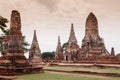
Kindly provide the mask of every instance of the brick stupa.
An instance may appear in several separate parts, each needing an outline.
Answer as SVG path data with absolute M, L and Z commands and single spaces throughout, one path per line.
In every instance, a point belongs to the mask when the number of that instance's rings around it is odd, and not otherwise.
M 64 55 L 64 61 L 71 62 L 78 60 L 77 59 L 77 55 L 79 52 L 79 47 L 77 43 L 77 41 L 74 30 L 73 24 L 71 24 L 71 29 L 69 39 L 65 48 Z
M 37 66 L 41 65 L 42 61 L 42 57 L 40 48 L 39 47 L 38 40 L 37 39 L 36 30 L 34 30 L 33 40 L 29 51 L 29 63 L 34 66 Z
M 58 41 L 56 50 L 55 55 L 55 59 L 58 60 L 63 60 L 63 54 L 61 49 L 62 49 L 61 45 L 60 36 L 58 36 Z

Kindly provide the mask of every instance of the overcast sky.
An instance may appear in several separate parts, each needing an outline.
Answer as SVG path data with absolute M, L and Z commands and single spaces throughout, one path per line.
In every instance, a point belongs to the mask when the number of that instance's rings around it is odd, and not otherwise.
M 99 32 L 101 37 L 104 38 L 105 44 L 108 51 L 110 52 L 111 48 L 111 47 L 115 47 L 115 49 L 116 53 L 120 53 L 120 0 L 0 0 L 0 15 L 9 19 L 10 21 L 10 15 L 12 10 L 17 10 L 21 13 L 22 27 L 22 34 L 26 36 L 26 40 L 30 43 L 32 42 L 34 28 L 37 32 L 37 35 L 41 51 L 43 52 L 46 51 L 54 51 L 56 48 L 57 44 L 57 40 L 58 34 L 61 38 L 61 42 L 62 44 L 68 41 L 70 30 L 70 26 L 72 22 L 74 25 L 74 27 L 79 46 L 81 46 L 81 42 L 84 36 L 85 24 L 86 17 L 87 17 L 90 12 L 93 12 L 96 16 L 98 20 L 99 26 Z

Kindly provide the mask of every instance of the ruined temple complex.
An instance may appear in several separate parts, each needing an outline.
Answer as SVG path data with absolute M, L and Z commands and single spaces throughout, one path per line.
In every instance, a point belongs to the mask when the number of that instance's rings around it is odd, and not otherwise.
M 116 55 L 113 47 L 111 49 L 111 53 L 108 52 L 105 46 L 104 39 L 100 37 L 99 32 L 98 25 L 98 21 L 95 15 L 91 12 L 88 16 L 86 20 L 85 31 L 85 35 L 82 41 L 81 47 L 79 46 L 75 35 L 73 23 L 71 26 L 70 33 L 68 41 L 64 44 L 64 47 L 61 46 L 60 36 L 58 36 L 57 48 L 56 46 L 56 48 L 54 61 L 73 63 L 89 63 L 112 64 L 120 64 L 120 54 Z M 24 55 L 23 44 L 23 38 L 21 30 L 21 19 L 19 11 L 13 10 L 11 15 L 10 24 L 10 28 L 8 36 L 5 37 L 2 42 L 2 54 L 0 58 L 0 75 L 11 75 L 26 74 L 43 72 L 43 68 L 41 65 L 42 61 L 44 61 L 42 58 L 41 50 L 40 50 L 37 38 L 36 31 L 35 29 L 34 31 L 33 38 L 31 46 L 29 50 L 29 56 L 28 60 Z
M 63 49 L 63 54 L 64 60 L 63 58 L 62 62 L 75 62 L 90 63 L 120 63 L 118 58 L 119 57 L 115 55 L 114 48 L 111 49 L 111 53 L 109 53 L 106 49 L 104 41 L 104 39 L 100 37 L 99 32 L 98 26 L 98 22 L 96 16 L 91 12 L 88 16 L 86 20 L 85 31 L 85 35 L 82 41 L 81 47 L 79 47 L 79 44 L 78 46 L 77 41 L 75 35 L 73 24 L 71 24 L 71 29 L 69 38 L 68 43 L 67 41 L 64 51 Z
M 34 30 L 33 40 L 29 51 L 29 60 L 30 64 L 35 65 L 40 65 L 42 61 L 41 51 L 39 47 L 38 40 L 37 39 L 36 30 Z

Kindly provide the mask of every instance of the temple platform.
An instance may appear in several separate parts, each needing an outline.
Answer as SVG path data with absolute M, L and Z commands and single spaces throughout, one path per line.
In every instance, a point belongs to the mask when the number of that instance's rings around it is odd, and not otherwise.
M 23 74 L 21 75 L 25 74 L 29 74 L 42 73 L 44 72 L 43 67 L 38 66 L 36 67 L 24 67 L 18 68 L 6 67 L 0 66 L 0 75 L 9 76 L 19 75 Z

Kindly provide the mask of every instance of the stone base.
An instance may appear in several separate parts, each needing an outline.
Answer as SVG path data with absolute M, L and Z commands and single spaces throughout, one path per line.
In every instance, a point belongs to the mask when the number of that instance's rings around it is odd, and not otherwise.
M 16 68 L 12 68 L 4 67 L 0 66 L 0 75 L 9 76 L 19 75 L 22 74 L 30 74 L 39 73 L 43 73 L 44 72 L 43 67 L 26 67 Z
M 24 55 L 23 51 L 18 51 L 10 50 L 12 51 L 8 51 L 8 53 L 6 53 L 0 57 L 0 75 L 12 76 L 17 75 L 24 74 L 28 74 L 37 73 L 44 72 L 43 69 L 43 67 L 39 66 L 33 66 L 30 64 L 29 63 L 25 56 Z

